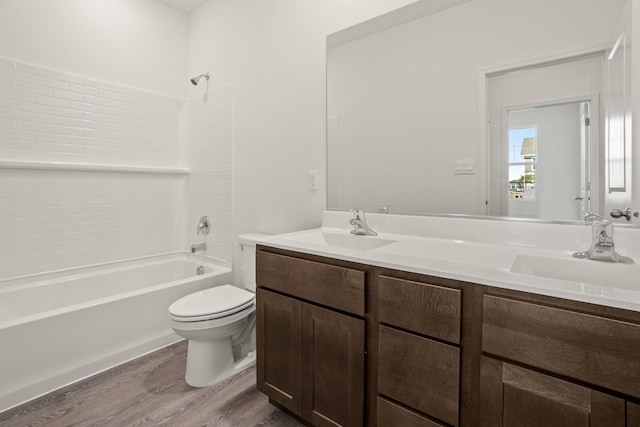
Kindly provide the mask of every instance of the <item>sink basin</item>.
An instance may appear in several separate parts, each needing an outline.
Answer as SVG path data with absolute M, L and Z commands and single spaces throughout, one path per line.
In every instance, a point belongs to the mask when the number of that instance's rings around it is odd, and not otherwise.
M 337 248 L 359 251 L 367 251 L 376 249 L 397 242 L 394 240 L 386 239 L 375 236 L 359 236 L 351 234 L 347 232 L 340 233 L 317 231 L 312 232 L 292 235 L 287 238 L 299 242 L 315 244 Z
M 556 258 L 528 255 L 517 255 L 511 267 L 511 272 L 549 278 L 595 285 L 605 287 L 621 288 L 640 292 L 640 267 L 636 264 L 615 263 L 580 259 Z

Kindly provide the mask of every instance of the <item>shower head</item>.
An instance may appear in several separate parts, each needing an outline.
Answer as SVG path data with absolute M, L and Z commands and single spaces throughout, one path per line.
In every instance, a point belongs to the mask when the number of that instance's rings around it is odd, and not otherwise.
M 210 77 L 210 73 L 205 73 L 207 74 L 202 74 L 198 76 L 193 78 L 190 80 L 193 85 L 198 85 L 200 79 L 203 77 L 208 81 Z

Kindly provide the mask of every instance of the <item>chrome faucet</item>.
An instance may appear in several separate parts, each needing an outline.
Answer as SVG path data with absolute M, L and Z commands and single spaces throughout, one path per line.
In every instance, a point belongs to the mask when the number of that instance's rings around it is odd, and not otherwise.
M 574 253 L 573 256 L 577 258 L 584 258 L 592 260 L 612 262 L 633 263 L 632 259 L 616 253 L 613 237 L 613 224 L 595 213 L 588 213 L 584 216 L 585 221 L 592 221 L 592 242 L 591 246 L 587 251 Z
M 350 233 L 356 235 L 371 236 L 375 236 L 378 234 L 370 228 L 366 222 L 365 214 L 362 210 L 358 209 L 350 210 L 354 214 L 354 218 L 351 218 L 349 222 L 354 228 Z
M 200 243 L 202 244 L 193 245 L 192 243 L 190 250 L 191 253 L 195 253 L 199 251 L 205 251 L 207 248 L 207 244 L 205 243 Z

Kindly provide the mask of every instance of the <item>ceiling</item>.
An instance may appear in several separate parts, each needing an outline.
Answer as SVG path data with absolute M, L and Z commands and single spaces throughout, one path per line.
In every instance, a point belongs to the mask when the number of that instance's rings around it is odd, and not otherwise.
M 171 6 L 188 14 L 195 10 L 202 4 L 207 0 L 159 0 L 162 2 Z

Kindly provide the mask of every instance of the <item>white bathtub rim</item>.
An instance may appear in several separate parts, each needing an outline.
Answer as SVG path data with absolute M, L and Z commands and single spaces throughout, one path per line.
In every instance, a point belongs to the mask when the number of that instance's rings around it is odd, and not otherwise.
M 15 319 L 0 321 L 0 330 L 7 328 L 14 327 L 19 325 L 44 319 L 71 311 L 81 310 L 90 308 L 115 301 L 132 297 L 150 292 L 164 289 L 190 282 L 197 278 L 197 280 L 203 280 L 232 272 L 232 270 L 225 267 L 218 267 L 215 272 L 164 283 L 114 295 L 107 297 L 100 298 L 80 303 L 69 305 L 63 307 L 45 311 L 30 315 L 22 316 Z M 215 285 L 214 287 L 221 285 Z
M 0 330 L 17 326 L 26 323 L 37 321 L 68 312 L 86 309 L 119 300 L 132 297 L 150 292 L 178 286 L 197 280 L 206 280 L 215 277 L 233 273 L 231 268 L 212 263 L 209 263 L 216 268 L 212 272 L 201 275 L 194 275 L 189 277 L 142 288 L 86 301 L 36 313 L 22 316 L 12 319 L 0 321 Z M 96 271 L 73 276 L 62 276 L 54 281 L 50 280 L 46 280 L 27 285 L 22 284 L 6 288 L 0 288 L 0 294 L 25 287 L 35 287 L 55 284 L 57 281 L 95 275 Z M 105 273 L 124 270 L 136 265 L 146 265 L 165 262 L 166 260 L 159 260 L 155 262 L 140 264 L 133 263 L 128 266 L 117 267 L 109 269 L 97 270 L 101 273 Z M 183 253 L 191 257 L 190 253 Z M 211 257 L 209 258 L 215 261 L 215 258 Z
M 85 278 L 94 276 L 97 274 L 114 273 L 128 270 L 133 268 L 164 263 L 173 260 L 172 257 L 183 256 L 189 261 L 190 254 L 171 253 L 160 255 L 156 257 L 146 257 L 142 259 L 134 259 L 122 261 L 121 263 L 111 262 L 106 265 L 95 265 L 83 267 L 75 267 L 67 271 L 76 271 L 81 269 L 89 271 L 75 274 L 63 274 L 68 270 L 58 270 L 50 274 L 56 277 L 47 277 L 42 280 L 29 281 L 32 276 L 22 276 L 18 279 L 8 279 L 0 282 L 0 294 L 18 289 L 32 288 L 54 284 L 59 282 Z M 217 263 L 217 259 L 212 258 L 210 259 L 199 259 L 200 263 L 212 266 L 217 270 L 224 271 L 231 268 Z M 6 286 L 10 281 L 16 281 L 19 283 Z M 33 276 L 42 276 L 48 273 L 39 273 Z M 113 264 L 119 264 L 112 267 L 108 267 Z M 146 258 L 150 260 L 145 262 Z
M 153 254 L 142 256 L 104 262 L 41 272 L 25 275 L 16 276 L 0 279 L 0 291 L 17 286 L 22 286 L 25 284 L 36 286 L 44 282 L 45 283 L 58 278 L 79 278 L 88 276 L 95 274 L 95 270 L 100 269 L 117 264 L 120 266 L 112 267 L 117 270 L 124 269 L 131 264 L 135 264 L 141 261 L 157 258 L 159 263 L 162 258 L 169 258 L 173 256 L 182 256 L 198 259 L 205 263 L 209 263 L 221 267 L 231 269 L 232 263 L 226 260 L 202 254 L 193 254 L 188 251 L 176 251 Z M 52 276 L 43 280 L 36 279 L 43 276 Z M 94 270 L 92 271 L 81 272 L 81 270 Z M 19 282 L 14 285 L 9 282 Z

